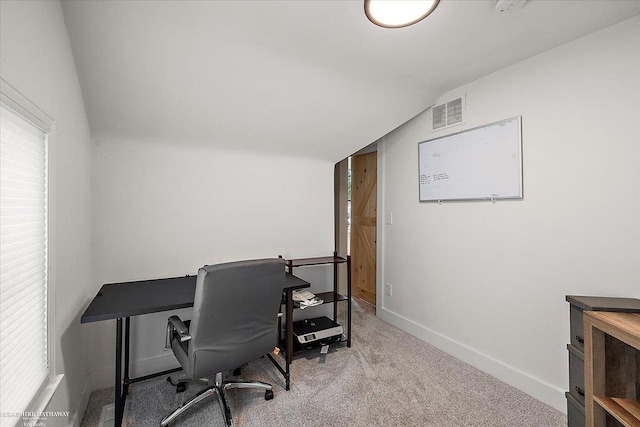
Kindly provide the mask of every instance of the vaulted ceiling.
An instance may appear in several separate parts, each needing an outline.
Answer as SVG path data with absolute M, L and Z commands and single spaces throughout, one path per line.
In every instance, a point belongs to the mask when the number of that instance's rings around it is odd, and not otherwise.
M 494 0 L 442 0 L 434 13 L 421 23 L 402 29 L 382 29 L 366 20 L 361 0 L 209 1 L 109 1 L 63 0 L 63 9 L 83 93 L 92 135 L 180 144 L 197 143 L 225 149 L 247 149 L 316 157 L 336 162 L 376 140 L 432 105 L 444 92 L 532 56 L 640 13 L 640 1 L 529 0 L 521 9 L 503 14 L 494 10 Z

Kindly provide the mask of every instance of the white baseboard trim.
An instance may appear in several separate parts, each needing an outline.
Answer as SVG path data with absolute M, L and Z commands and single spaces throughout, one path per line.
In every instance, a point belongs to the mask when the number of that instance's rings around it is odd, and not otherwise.
M 171 369 L 181 367 L 171 351 L 167 353 L 149 358 L 135 361 L 131 361 L 130 377 L 135 378 Z M 91 388 L 92 391 L 100 390 L 114 386 L 115 378 L 115 365 L 111 365 L 100 368 L 94 370 L 89 373 Z
M 83 418 L 87 408 L 90 399 L 91 391 L 89 387 L 90 382 L 88 375 L 86 380 L 81 393 L 81 398 L 80 403 L 75 414 L 74 413 L 74 418 L 70 424 L 74 427 L 80 427 Z
M 477 351 L 402 316 L 383 308 L 378 308 L 377 313 L 378 317 L 435 347 L 483 371 L 564 413 L 567 412 L 564 390 L 559 389 L 545 382 L 489 356 Z

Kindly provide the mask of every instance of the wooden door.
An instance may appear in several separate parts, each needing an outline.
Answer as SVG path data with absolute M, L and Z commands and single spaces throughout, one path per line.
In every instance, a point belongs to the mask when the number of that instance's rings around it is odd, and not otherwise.
M 376 305 L 376 245 L 377 201 L 377 153 L 373 152 L 352 157 L 351 168 L 351 227 L 350 250 L 352 265 L 352 287 L 353 295 L 359 297 L 372 304 Z

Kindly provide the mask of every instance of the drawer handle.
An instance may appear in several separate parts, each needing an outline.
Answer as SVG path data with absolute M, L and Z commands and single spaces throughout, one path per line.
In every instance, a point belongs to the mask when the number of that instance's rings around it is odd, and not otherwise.
M 581 387 L 575 386 L 575 389 L 578 394 L 583 397 L 585 396 L 585 395 L 584 391 L 580 388 Z
M 575 337 L 578 342 L 582 344 L 584 344 L 584 340 L 583 337 L 582 337 L 578 335 L 575 336 Z

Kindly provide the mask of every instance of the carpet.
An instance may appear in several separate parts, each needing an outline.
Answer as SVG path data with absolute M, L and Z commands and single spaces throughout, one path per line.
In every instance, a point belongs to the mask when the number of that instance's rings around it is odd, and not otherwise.
M 292 384 L 290 392 L 284 389 L 284 380 L 266 357 L 251 363 L 243 369 L 241 377 L 271 383 L 274 387 L 275 399 L 264 401 L 264 392 L 249 390 L 229 390 L 228 394 L 236 427 L 280 426 L 389 426 L 452 427 L 466 426 L 545 427 L 566 426 L 566 415 L 514 388 L 375 317 L 372 307 L 361 301 L 353 303 L 353 336 L 351 348 L 333 346 L 326 357 L 320 358 L 319 351 L 297 356 L 291 366 Z M 184 393 L 179 393 L 162 377 L 134 384 L 131 388 L 127 421 L 129 427 L 157 426 L 162 418 L 199 390 L 201 386 L 192 383 Z M 224 425 L 216 398 L 209 398 L 175 420 L 174 426 Z M 89 420 L 96 418 L 88 409 L 83 427 L 95 427 Z M 96 396 L 108 396 L 101 390 Z

